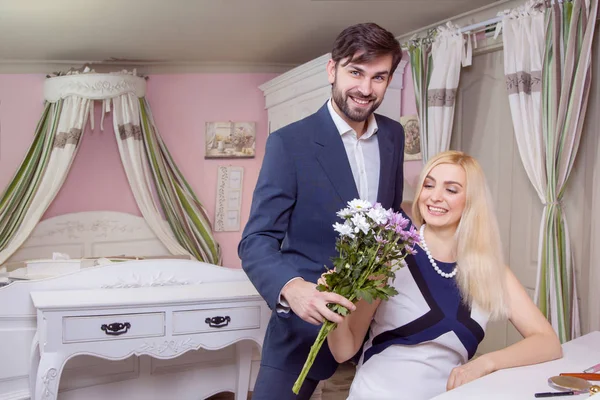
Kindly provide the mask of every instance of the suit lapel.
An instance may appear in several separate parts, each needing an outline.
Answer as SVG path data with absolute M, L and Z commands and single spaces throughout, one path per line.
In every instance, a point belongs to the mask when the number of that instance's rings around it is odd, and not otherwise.
M 378 121 L 379 128 L 377 133 L 380 158 L 380 166 L 379 183 L 377 201 L 385 207 L 390 207 L 393 201 L 394 185 L 392 173 L 394 144 L 391 135 L 391 133 L 383 128 L 383 124 Z
M 345 149 L 339 133 L 333 121 L 325 104 L 315 115 L 314 140 L 317 159 L 331 183 L 342 200 L 345 203 L 359 196 Z

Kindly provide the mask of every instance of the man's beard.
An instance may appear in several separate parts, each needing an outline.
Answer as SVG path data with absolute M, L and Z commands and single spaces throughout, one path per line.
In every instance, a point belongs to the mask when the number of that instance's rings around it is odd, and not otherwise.
M 336 81 L 334 81 L 332 89 L 332 99 L 343 114 L 349 119 L 355 122 L 365 122 L 369 117 L 381 104 L 381 100 L 377 101 L 376 96 L 363 96 L 357 91 L 353 91 L 349 92 L 344 95 L 337 86 Z M 347 102 L 351 101 L 350 96 L 360 100 L 372 101 L 370 107 L 366 109 L 361 109 L 357 110 L 352 108 Z

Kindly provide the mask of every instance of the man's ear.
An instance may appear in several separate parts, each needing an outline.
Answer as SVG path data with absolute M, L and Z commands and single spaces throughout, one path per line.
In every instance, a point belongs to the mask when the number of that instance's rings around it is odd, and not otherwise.
M 327 64 L 326 68 L 328 76 L 328 80 L 331 85 L 335 82 L 336 72 L 337 62 L 336 62 L 332 59 L 330 59 Z

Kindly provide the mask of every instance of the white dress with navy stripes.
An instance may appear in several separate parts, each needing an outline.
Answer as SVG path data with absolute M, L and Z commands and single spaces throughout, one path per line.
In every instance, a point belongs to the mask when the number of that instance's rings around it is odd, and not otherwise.
M 474 355 L 479 343 L 483 340 L 488 314 L 475 307 L 469 308 L 462 302 L 454 278 L 448 279 L 436 273 L 423 250 L 416 245 L 417 254 L 406 258 L 408 266 L 396 272 L 394 284 L 399 294 L 380 304 L 375 314 L 350 392 L 348 400 L 371 400 L 400 399 L 414 400 L 429 399 L 444 392 L 450 372 L 455 367 L 465 363 Z M 437 261 L 437 266 L 445 272 L 451 272 L 456 264 Z

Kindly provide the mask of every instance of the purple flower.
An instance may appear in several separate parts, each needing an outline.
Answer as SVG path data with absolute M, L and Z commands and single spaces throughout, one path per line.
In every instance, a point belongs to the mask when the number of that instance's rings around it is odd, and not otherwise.
M 404 247 L 405 251 L 409 254 L 414 255 L 418 252 L 414 249 L 413 245 L 409 244 L 405 244 Z
M 375 239 L 377 243 L 385 245 L 385 244 L 389 243 L 389 241 L 383 238 L 379 235 L 377 235 L 376 234 Z

